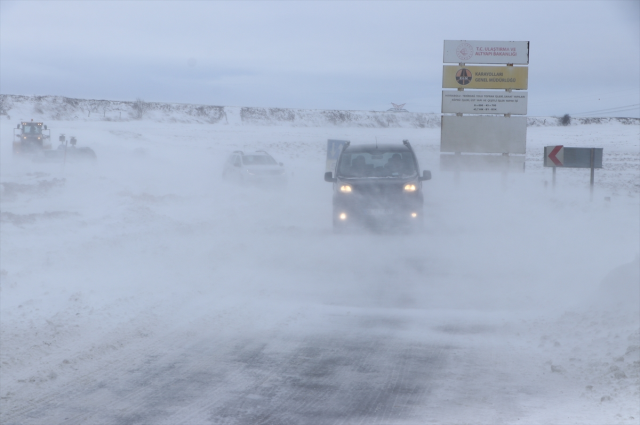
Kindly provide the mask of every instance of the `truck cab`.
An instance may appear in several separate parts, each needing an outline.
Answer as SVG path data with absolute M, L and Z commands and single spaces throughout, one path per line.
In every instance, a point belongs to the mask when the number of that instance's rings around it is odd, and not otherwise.
M 13 153 L 16 154 L 30 154 L 51 149 L 50 130 L 41 122 L 36 122 L 32 121 L 24 121 L 18 124 L 14 130 Z

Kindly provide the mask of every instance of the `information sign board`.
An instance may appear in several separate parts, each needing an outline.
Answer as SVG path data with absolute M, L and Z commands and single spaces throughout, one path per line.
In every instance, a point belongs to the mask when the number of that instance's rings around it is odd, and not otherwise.
M 496 66 L 467 66 L 443 65 L 443 88 L 488 89 L 509 89 L 526 90 L 528 87 L 528 67 Z
M 334 172 L 335 170 L 337 160 L 344 147 L 349 141 L 329 139 L 327 141 L 327 147 L 326 172 Z
M 514 93 L 504 92 L 464 91 L 442 90 L 442 113 L 488 114 L 502 114 L 527 115 L 527 108 L 528 92 L 516 92 Z
M 544 167 L 551 167 L 576 168 L 592 168 L 591 155 L 593 150 L 593 168 L 602 168 L 603 158 L 603 148 L 592 148 L 570 147 L 565 147 L 561 145 L 555 146 L 546 146 L 544 152 Z
M 475 116 L 442 116 L 441 129 L 441 152 L 493 153 L 526 154 L 526 117 Z
M 444 63 L 463 63 L 486 64 L 518 64 L 525 65 L 529 63 L 529 41 L 490 41 L 468 40 L 444 40 Z
M 440 171 L 481 172 L 525 172 L 525 155 L 519 155 L 515 156 L 478 154 L 465 155 L 449 154 L 441 154 L 440 159 Z

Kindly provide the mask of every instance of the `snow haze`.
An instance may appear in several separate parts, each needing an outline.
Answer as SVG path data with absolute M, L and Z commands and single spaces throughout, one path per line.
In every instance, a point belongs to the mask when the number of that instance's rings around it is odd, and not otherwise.
M 214 424 L 218 425 L 289 424 L 635 424 L 640 422 L 640 193 L 640 11 L 637 1 L 283 2 L 1 1 L 0 6 L 0 423 L 10 425 L 63 424 Z M 443 40 L 530 40 L 530 56 L 525 167 L 509 173 L 452 173 L 440 168 L 440 140 Z M 327 139 L 348 140 L 354 144 L 411 142 L 423 170 L 430 170 L 434 178 L 424 182 L 424 229 L 413 232 L 367 230 L 335 235 L 332 226 L 332 185 L 324 181 Z M 11 153 L 16 123 L 33 119 L 49 126 L 54 150 L 63 134 L 95 152 L 97 161 L 80 161 L 72 155 L 27 157 Z M 268 151 L 285 171 L 287 187 L 258 187 L 222 181 L 223 164 L 234 151 Z M 587 169 L 552 169 L 543 167 L 544 146 L 603 147 L 603 169 L 597 169 L 592 193 Z M 408 112 L 389 112 L 390 103 L 404 104 Z M 558 115 L 571 114 L 571 125 L 559 125 Z
M 88 2 L 62 1 L 30 2 L 2 1 L 0 19 L 0 90 L 3 94 L 48 95 L 131 101 L 138 97 L 151 101 L 243 106 L 319 109 L 387 110 L 392 102 L 403 104 L 412 112 L 440 112 L 443 40 L 530 40 L 529 115 L 639 116 L 640 84 L 635 76 L 640 68 L 640 11 L 637 1 L 505 2 L 478 1 L 470 2 L 152 2 Z
M 117 424 L 180 423 L 403 423 L 637 423 L 640 370 L 639 331 L 639 125 L 614 122 L 603 124 L 529 127 L 526 172 L 513 174 L 463 174 L 459 177 L 439 170 L 439 128 L 375 128 L 315 126 L 180 123 L 156 120 L 96 121 L 83 120 L 47 121 L 53 132 L 77 136 L 79 146 L 91 146 L 99 156 L 96 164 L 19 161 L 10 154 L 13 121 L 0 121 L 2 204 L 0 337 L 2 422 L 9 424 L 91 423 Z M 377 233 L 334 235 L 331 230 L 331 186 L 323 181 L 327 138 L 363 143 L 412 141 L 422 168 L 432 170 L 434 179 L 425 183 L 425 230 L 419 234 Z M 222 183 L 222 165 L 231 151 L 265 149 L 284 165 L 290 182 L 283 192 Z M 555 190 L 551 184 L 551 170 L 542 167 L 542 146 L 562 143 L 566 145 L 588 144 L 604 148 L 604 169 L 596 171 L 596 189 L 590 201 L 588 169 L 558 170 Z

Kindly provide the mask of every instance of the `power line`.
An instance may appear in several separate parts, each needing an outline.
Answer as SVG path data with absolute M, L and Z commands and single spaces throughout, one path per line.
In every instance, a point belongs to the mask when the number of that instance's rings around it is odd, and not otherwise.
M 634 108 L 630 108 L 632 109 L 628 109 L 622 110 L 609 112 L 605 113 L 595 114 L 586 114 L 575 116 L 578 118 L 583 117 L 587 117 L 596 115 L 603 116 L 616 116 L 621 117 L 622 115 L 621 114 L 632 111 L 640 111 L 640 109 Z M 635 116 L 635 114 L 629 114 L 631 115 L 626 115 L 629 116 Z
M 587 99 L 567 101 L 563 100 L 551 100 L 543 102 L 531 103 L 530 102 L 530 106 L 535 107 L 546 107 L 550 105 L 557 106 L 555 107 L 562 106 L 571 107 L 570 105 L 590 103 L 594 104 L 608 102 L 617 102 L 634 100 L 633 98 L 629 99 L 628 97 L 618 96 L 605 98 L 603 95 L 600 99 Z
M 622 107 L 609 109 L 605 110 L 595 111 L 585 112 L 573 114 L 576 115 L 585 115 L 597 113 L 608 113 L 621 111 L 628 110 L 638 109 L 638 106 L 631 106 L 627 107 Z
M 639 111 L 640 113 L 640 108 L 627 108 L 629 109 L 624 109 L 612 111 L 596 113 L 581 114 L 577 114 L 573 116 L 579 117 L 594 116 L 594 115 L 607 116 L 614 114 L 627 113 L 625 112 L 635 111 Z
M 634 104 L 605 109 L 585 112 L 578 113 L 572 114 L 575 115 L 580 115 L 596 113 L 603 113 L 622 112 L 628 110 L 632 110 L 640 108 L 640 103 L 636 104 Z
M 562 104 L 575 103 L 580 102 L 585 99 L 593 99 L 598 98 L 598 100 L 602 98 L 609 98 L 611 95 L 622 92 L 629 92 L 629 89 L 622 89 L 603 93 L 593 92 L 590 94 L 584 94 L 579 96 L 567 97 L 562 96 L 562 100 L 544 100 L 536 102 L 531 102 L 529 106 L 541 106 L 549 104 L 555 104 L 553 105 Z M 619 98 L 623 96 L 613 96 Z

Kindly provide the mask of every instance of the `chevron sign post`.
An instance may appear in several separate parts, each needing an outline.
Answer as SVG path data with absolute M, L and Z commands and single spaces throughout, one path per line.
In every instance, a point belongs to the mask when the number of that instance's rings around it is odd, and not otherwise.
M 544 167 L 579 168 L 602 168 L 602 164 L 603 148 L 591 148 L 565 147 L 562 145 L 555 146 L 546 146 L 544 156 Z
M 590 183 L 591 193 L 593 193 L 594 179 L 594 172 L 595 168 L 602 168 L 603 158 L 603 148 L 593 148 L 565 147 L 562 145 L 546 146 L 544 149 L 544 167 L 553 167 L 553 178 L 551 179 L 555 188 L 555 180 L 556 168 L 590 168 Z

